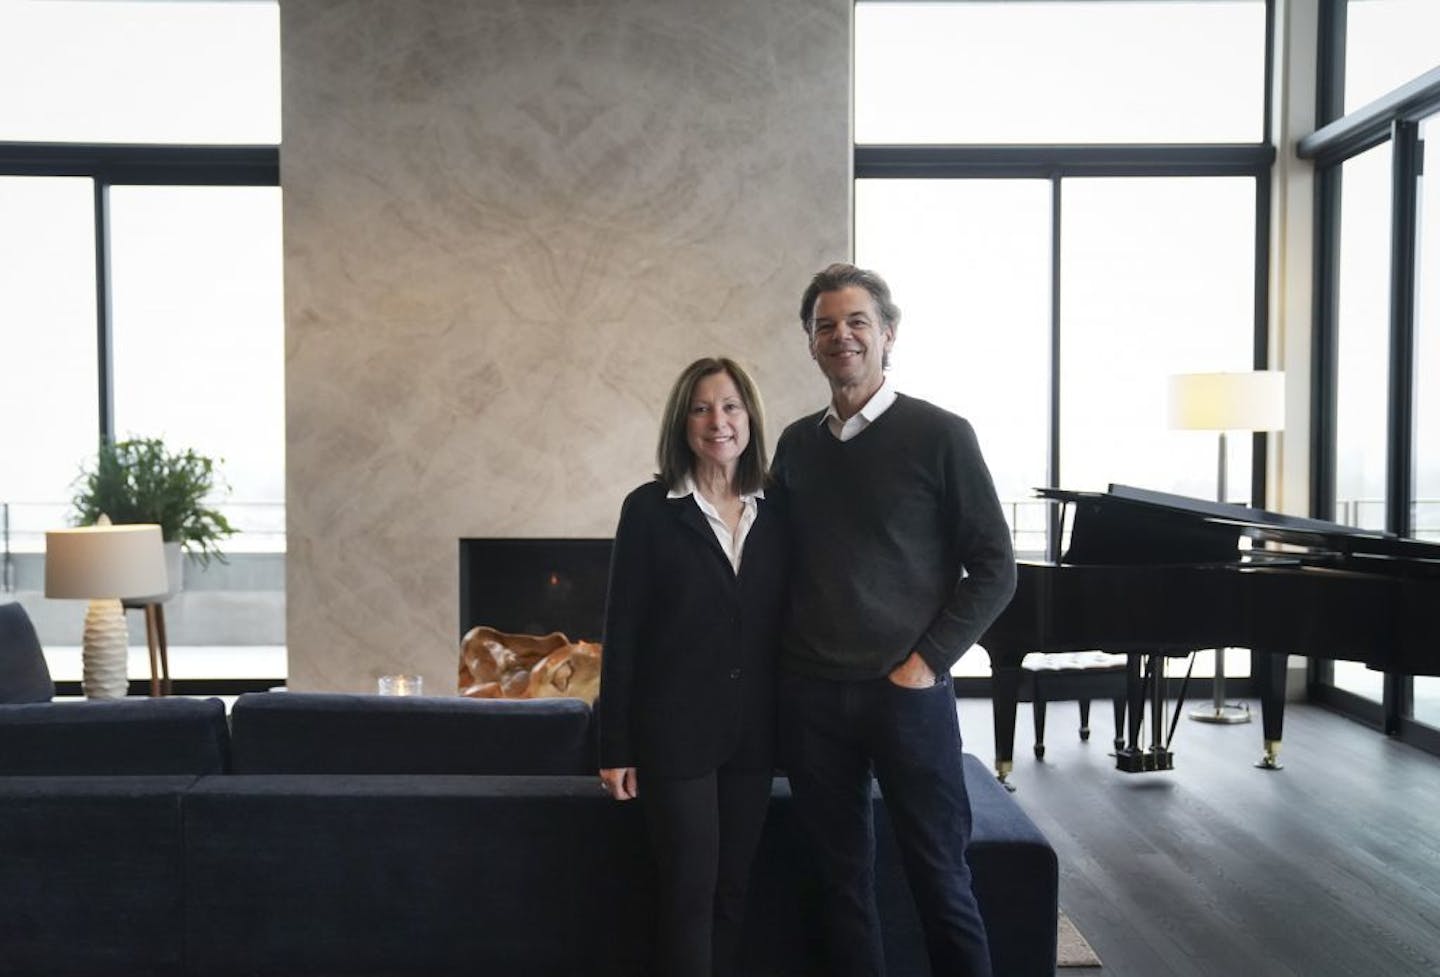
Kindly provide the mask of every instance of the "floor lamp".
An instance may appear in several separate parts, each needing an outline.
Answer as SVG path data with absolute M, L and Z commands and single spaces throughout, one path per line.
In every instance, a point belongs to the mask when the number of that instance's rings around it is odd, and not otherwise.
M 1284 425 L 1284 373 L 1276 371 L 1254 371 L 1239 373 L 1207 373 L 1174 375 L 1169 380 L 1169 424 L 1172 429 L 1217 431 L 1219 435 L 1218 452 L 1217 501 L 1226 502 L 1227 431 L 1256 432 L 1282 430 Z M 1215 668 L 1212 705 L 1198 708 L 1188 715 L 1193 720 L 1215 723 L 1242 723 L 1251 721 L 1248 705 L 1225 703 L 1225 649 L 1215 649 Z

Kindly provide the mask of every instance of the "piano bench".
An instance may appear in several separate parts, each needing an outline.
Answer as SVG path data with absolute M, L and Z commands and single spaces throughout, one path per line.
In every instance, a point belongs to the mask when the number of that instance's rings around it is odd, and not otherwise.
M 1044 731 L 1047 703 L 1051 701 L 1078 701 L 1080 710 L 1080 739 L 1087 742 L 1090 734 L 1089 721 L 1091 699 L 1110 698 L 1113 704 L 1115 724 L 1114 746 L 1118 750 L 1123 749 L 1126 706 L 1126 680 L 1127 656 L 1096 651 L 1048 654 L 1034 653 L 1026 655 L 1021 666 L 1030 679 L 1035 730 L 1035 757 L 1042 761 L 1044 757 Z

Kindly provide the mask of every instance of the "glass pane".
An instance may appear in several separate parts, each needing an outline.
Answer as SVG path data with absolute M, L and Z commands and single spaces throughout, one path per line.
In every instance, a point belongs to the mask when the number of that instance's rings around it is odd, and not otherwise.
M 284 547 L 284 432 L 281 190 L 271 187 L 117 187 L 111 190 L 113 323 L 116 436 L 162 437 L 172 449 L 191 448 L 215 459 L 232 491 L 219 506 L 243 533 L 223 544 L 228 551 L 282 551 Z
M 898 388 L 967 417 L 975 427 L 1022 556 L 1043 557 L 1045 542 L 1045 509 L 1033 496 L 1033 488 L 1045 484 L 1050 310 L 1050 184 L 1034 180 L 861 180 L 856 183 L 856 261 L 885 275 L 903 312 L 890 372 Z M 958 662 L 956 675 L 988 675 L 988 657 L 978 647 Z
M 0 428 L 5 446 L 0 458 L 0 533 L 4 533 L 3 549 L 11 554 L 44 554 L 44 530 L 67 526 L 72 485 L 85 459 L 93 452 L 98 432 L 97 328 L 93 185 L 88 178 L 0 177 L 0 386 Z M 42 578 L 32 573 L 39 565 L 10 559 L 6 583 L 28 590 L 43 590 Z
M 65 0 L 61 2 L 0 3 L 0 110 L 0 141 L 277 144 L 280 140 L 279 4 L 272 2 L 116 2 L 112 0 Z
M 858 3 L 855 18 L 855 130 L 858 143 L 1260 142 L 1263 138 L 1265 4 L 1260 0 L 1152 0 L 1148 2 L 1038 2 L 1030 0 L 956 3 Z
M 1354 526 L 1383 530 L 1385 523 L 1386 440 L 1388 399 L 1391 148 L 1389 142 L 1343 163 L 1339 239 L 1336 422 L 1336 520 Z
M 1044 511 L 1031 490 L 1045 484 L 1050 306 L 1050 186 L 1039 180 L 861 180 L 856 183 L 857 262 L 885 275 L 903 312 L 890 372 L 898 388 L 962 415 L 973 423 L 1013 528 L 1023 531 L 1016 545 L 1036 555 L 1044 552 Z
M 1342 164 L 1338 280 L 1337 336 L 1335 520 L 1356 526 L 1383 531 L 1386 521 L 1385 505 L 1389 335 L 1389 271 L 1391 200 L 1391 147 L 1388 142 Z M 1356 663 L 1335 662 L 1334 685 L 1377 703 L 1382 697 L 1382 676 Z
M 1217 433 L 1167 429 L 1167 378 L 1177 373 L 1249 370 L 1253 362 L 1254 246 L 1255 183 L 1249 178 L 1067 179 L 1063 185 L 1062 236 L 1061 485 L 1073 489 L 1104 490 L 1110 482 L 1122 483 L 1210 499 L 1218 491 Z M 1249 503 L 1250 437 L 1237 434 L 1228 437 L 1227 482 L 1229 500 Z
M 1417 720 L 1440 729 L 1440 678 L 1425 676 L 1413 678 L 1414 688 L 1414 703 L 1413 716 Z
M 1433 0 L 1349 0 L 1346 10 L 1346 55 L 1344 104 L 1347 113 L 1361 107 L 1440 64 L 1440 4 Z
M 1440 542 L 1440 388 L 1432 379 L 1440 376 L 1440 214 L 1440 122 L 1433 116 L 1421 125 L 1420 134 L 1424 147 L 1423 166 L 1419 186 L 1415 315 L 1414 415 L 1414 508 L 1412 514 L 1412 534 L 1420 538 Z

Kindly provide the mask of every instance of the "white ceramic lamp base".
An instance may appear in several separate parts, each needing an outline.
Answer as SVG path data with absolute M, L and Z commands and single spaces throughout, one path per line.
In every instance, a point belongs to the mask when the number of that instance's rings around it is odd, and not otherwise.
M 120 600 L 98 599 L 90 602 L 85 621 L 82 650 L 82 689 L 87 699 L 113 699 L 126 697 L 128 689 L 128 633 Z

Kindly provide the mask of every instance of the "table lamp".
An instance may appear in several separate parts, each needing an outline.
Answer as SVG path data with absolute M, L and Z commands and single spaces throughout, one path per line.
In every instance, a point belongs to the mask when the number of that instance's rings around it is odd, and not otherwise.
M 1277 371 L 1180 374 L 1171 377 L 1169 387 L 1169 426 L 1173 429 L 1219 431 L 1217 485 L 1217 501 L 1226 502 L 1227 431 L 1278 431 L 1284 428 L 1284 373 Z M 1225 704 L 1224 649 L 1216 649 L 1213 704 L 1189 713 L 1192 720 L 1216 723 L 1241 723 L 1250 721 L 1249 706 Z
M 112 525 L 103 514 L 94 526 L 46 531 L 45 594 L 48 598 L 89 599 L 82 644 L 82 690 L 88 699 L 110 699 L 124 697 L 128 690 L 128 634 L 120 600 L 164 593 L 168 586 L 161 529 L 155 524 Z

